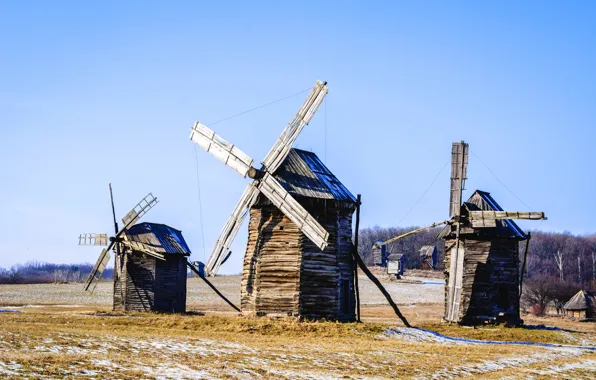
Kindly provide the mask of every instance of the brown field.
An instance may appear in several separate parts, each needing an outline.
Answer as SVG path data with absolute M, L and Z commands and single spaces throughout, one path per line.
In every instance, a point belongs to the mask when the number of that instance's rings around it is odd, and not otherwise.
M 150 378 L 248 379 L 257 377 L 277 379 L 402 378 L 456 378 L 469 377 L 495 379 L 596 378 L 596 351 L 584 348 L 596 346 L 596 325 L 551 317 L 539 319 L 525 316 L 527 325 L 547 325 L 556 329 L 490 327 L 473 329 L 441 324 L 443 294 L 441 285 L 424 285 L 410 281 L 385 283 L 404 314 L 417 329 L 406 329 L 398 322 L 382 296 L 366 278 L 361 277 L 363 324 L 341 324 L 329 322 L 299 322 L 287 319 L 250 318 L 239 316 L 198 279 L 189 279 L 187 315 L 111 313 L 111 282 L 102 282 L 93 296 L 82 293 L 80 284 L 0 285 L 0 309 L 7 312 L 0 313 L 0 378 Z M 224 276 L 212 280 L 234 303 L 239 304 L 239 276 Z M 459 337 L 498 342 L 525 341 L 563 345 L 555 347 L 505 344 L 482 344 L 452 340 L 426 331 L 431 330 L 449 337 Z

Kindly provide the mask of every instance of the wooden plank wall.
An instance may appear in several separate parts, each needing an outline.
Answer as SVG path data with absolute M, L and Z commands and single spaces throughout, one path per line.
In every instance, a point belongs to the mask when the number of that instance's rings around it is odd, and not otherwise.
M 299 315 L 299 294 L 300 270 L 302 257 L 301 252 L 301 233 L 298 227 L 273 206 L 263 206 L 261 207 L 252 207 L 250 211 L 249 234 L 247 247 L 243 267 L 243 276 L 241 288 L 241 310 L 246 313 Z
M 243 277 L 241 291 L 241 305 L 243 313 L 254 314 L 279 314 L 321 319 L 355 320 L 355 300 L 353 280 L 352 241 L 352 219 L 353 207 L 338 208 L 335 201 L 319 202 L 312 200 L 303 204 L 330 234 L 328 247 L 323 251 L 318 248 L 300 231 L 298 227 L 273 206 L 258 204 L 250 209 L 249 236 L 243 269 Z M 341 289 L 347 289 L 350 293 L 347 298 L 349 303 L 342 314 L 341 302 L 342 298 Z M 347 282 L 342 286 L 342 280 Z
M 185 312 L 186 290 L 187 270 L 185 260 L 182 256 L 174 255 L 167 255 L 165 261 L 161 260 L 156 260 L 156 266 L 154 290 L 154 304 L 153 311 L 170 312 L 174 312 L 181 313 Z
M 464 266 L 461 301 L 460 306 L 460 322 L 464 324 L 472 323 L 479 318 L 497 318 L 501 312 L 507 314 L 507 318 L 512 320 L 519 319 L 519 262 L 518 241 L 513 239 L 497 238 L 490 240 L 477 240 L 462 237 L 459 245 L 464 247 Z M 447 285 L 449 281 L 449 272 L 451 253 L 451 248 L 455 247 L 456 239 L 447 239 L 445 243 L 445 276 Z M 448 305 L 448 289 L 446 285 L 445 291 L 445 304 Z

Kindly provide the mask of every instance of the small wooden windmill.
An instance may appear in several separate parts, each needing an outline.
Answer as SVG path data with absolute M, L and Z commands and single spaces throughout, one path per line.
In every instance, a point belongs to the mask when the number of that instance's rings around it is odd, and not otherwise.
M 184 312 L 186 299 L 186 257 L 191 254 L 180 231 L 165 225 L 152 223 L 135 224 L 159 201 L 151 193 L 144 197 L 122 220 L 123 226 L 120 230 L 115 215 L 111 184 L 110 191 L 114 221 L 115 235 L 108 240 L 107 234 L 80 234 L 79 245 L 105 246 L 85 283 L 84 290 L 93 292 L 110 259 L 110 249 L 115 251 L 114 270 L 113 309 L 119 311 L 147 311 Z
M 452 145 L 452 159 L 450 201 L 450 215 L 452 223 L 444 227 L 437 237 L 445 239 L 446 296 L 444 320 L 464 324 L 505 321 L 511 324 L 522 324 L 519 313 L 520 276 L 519 267 L 519 242 L 529 238 L 512 219 L 545 220 L 544 212 L 516 212 L 504 211 L 488 192 L 476 190 L 468 200 L 462 203 L 462 193 L 467 175 L 469 145 L 462 141 Z
M 355 198 L 313 153 L 291 148 L 304 126 L 308 124 L 327 93 L 326 83 L 317 81 L 305 102 L 262 162 L 260 169 L 253 167 L 253 159 L 200 123 L 196 123 L 190 136 L 193 141 L 244 177 L 252 178 L 220 235 L 206 266 L 207 273 L 214 276 L 230 254 L 229 248 L 247 213 L 250 209 L 249 236 L 244 262 L 241 298 L 242 311 L 249 314 L 266 315 L 286 315 L 343 320 L 354 320 L 354 298 L 352 244 L 352 217 L 356 204 Z
M 467 201 L 462 203 L 462 194 L 467 176 L 469 145 L 463 142 L 452 143 L 452 161 L 449 209 L 450 219 L 417 229 L 376 244 L 377 248 L 420 232 L 442 225 L 446 225 L 437 236 L 445 240 L 445 321 L 463 324 L 506 321 L 511 324 L 521 324 L 519 313 L 520 278 L 519 273 L 519 242 L 529 238 L 511 219 L 546 220 L 544 212 L 514 212 L 504 211 L 488 192 L 477 190 Z

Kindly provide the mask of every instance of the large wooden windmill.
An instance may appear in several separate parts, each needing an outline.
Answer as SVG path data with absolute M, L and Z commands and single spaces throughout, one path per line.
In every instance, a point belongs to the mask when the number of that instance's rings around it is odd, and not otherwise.
M 520 275 L 519 266 L 519 242 L 529 238 L 512 219 L 541 220 L 547 219 L 543 212 L 516 212 L 504 211 L 488 192 L 478 190 L 466 201 L 462 203 L 462 196 L 467 176 L 469 145 L 463 142 L 452 143 L 451 178 L 449 207 L 450 219 L 408 232 L 376 244 L 375 249 L 412 235 L 442 225 L 446 225 L 437 236 L 445 240 L 445 307 L 444 320 L 464 324 L 506 321 L 511 324 L 521 324 L 519 314 Z
M 190 255 L 190 251 L 180 231 L 162 224 L 148 223 L 135 224 L 159 201 L 150 193 L 122 218 L 123 227 L 120 229 L 116 220 L 111 185 L 110 191 L 114 221 L 115 235 L 108 240 L 107 234 L 98 234 L 88 233 L 79 235 L 79 245 L 105 246 L 85 283 L 84 290 L 93 293 L 110 259 L 110 250 L 115 252 L 114 267 L 113 309 L 119 311 L 148 311 L 185 312 L 186 292 L 187 262 L 186 257 Z
M 200 123 L 195 123 L 190 139 L 244 177 L 252 178 L 220 235 L 206 266 L 209 275 L 215 275 L 230 254 L 229 248 L 247 213 L 250 209 L 249 236 L 244 262 L 241 298 L 242 312 L 260 315 L 274 314 L 345 320 L 354 320 L 354 298 L 352 244 L 352 217 L 356 204 L 355 198 L 313 153 L 291 148 L 304 126 L 308 124 L 327 93 L 326 83 L 317 81 L 305 102 L 266 156 L 258 170 L 253 165 L 253 159 Z

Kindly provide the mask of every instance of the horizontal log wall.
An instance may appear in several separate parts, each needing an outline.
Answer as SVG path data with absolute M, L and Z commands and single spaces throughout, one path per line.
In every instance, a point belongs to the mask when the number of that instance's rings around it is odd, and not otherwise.
M 464 248 L 464 267 L 460 308 L 460 322 L 465 324 L 472 323 L 477 319 L 488 318 L 498 318 L 500 313 L 504 313 L 506 319 L 519 320 L 519 272 L 518 241 L 513 239 L 499 238 L 488 240 L 478 240 L 461 237 L 460 246 Z M 447 239 L 445 243 L 445 277 L 446 281 L 445 294 L 445 306 L 447 303 L 450 261 L 451 257 L 451 248 L 455 247 L 456 239 Z
M 148 312 L 152 311 L 173 312 L 184 312 L 186 299 L 186 271 L 185 258 L 181 256 L 169 256 L 166 261 L 160 260 L 142 253 L 133 251 L 132 253 L 122 255 L 122 272 L 115 271 L 114 279 L 113 310 L 118 311 L 137 311 Z M 119 260 L 115 258 L 115 268 L 120 266 Z
M 154 291 L 154 304 L 153 311 L 170 312 L 174 312 L 181 313 L 185 312 L 186 294 L 187 269 L 184 257 L 176 255 L 167 255 L 165 261 L 161 260 L 155 260 L 156 264 Z
M 244 263 L 241 296 L 241 304 L 243 313 L 266 314 L 283 314 L 318 319 L 351 320 L 355 318 L 354 306 L 355 302 L 353 281 L 352 242 L 352 230 L 351 226 L 353 207 L 345 207 L 333 201 L 301 200 L 302 204 L 323 226 L 330 234 L 328 247 L 322 252 L 301 232 L 299 228 L 276 208 L 261 199 L 250 211 L 249 236 Z M 342 300 L 347 300 L 347 305 L 342 307 Z
M 241 308 L 244 313 L 299 315 L 299 290 L 301 257 L 301 233 L 298 227 L 273 206 L 253 207 L 250 211 L 249 234 L 243 269 L 243 276 L 241 290 Z

